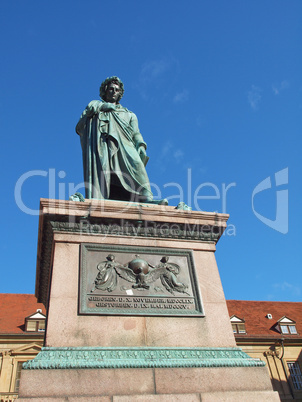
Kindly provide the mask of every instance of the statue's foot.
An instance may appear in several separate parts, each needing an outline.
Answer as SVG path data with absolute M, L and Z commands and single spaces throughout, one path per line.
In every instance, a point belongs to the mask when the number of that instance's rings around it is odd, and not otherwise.
M 167 199 L 163 199 L 161 200 L 152 200 L 145 201 L 143 202 L 153 204 L 160 205 L 166 205 L 167 207 L 168 203 L 168 200 Z
M 146 195 L 140 194 L 142 195 L 138 196 L 137 201 L 141 203 L 153 204 L 160 205 L 168 205 L 168 201 L 167 199 L 155 200 L 154 201 L 153 197 L 148 194 Z
M 76 192 L 76 193 L 72 195 L 69 197 L 69 201 L 72 201 L 85 202 L 85 198 L 84 197 L 80 192 Z
M 180 202 L 175 209 L 180 210 L 188 211 L 192 211 L 192 208 L 188 206 L 188 205 L 183 202 Z
M 167 199 L 163 199 L 159 201 L 158 204 L 159 205 L 168 205 L 168 200 Z

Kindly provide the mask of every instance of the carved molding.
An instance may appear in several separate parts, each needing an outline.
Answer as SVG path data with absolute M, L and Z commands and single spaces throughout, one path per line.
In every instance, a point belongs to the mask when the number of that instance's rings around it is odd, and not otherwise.
M 209 230 L 209 225 L 205 225 L 206 227 L 201 226 L 197 228 L 192 225 L 180 225 L 165 223 L 156 223 L 152 226 L 135 224 L 125 225 L 117 223 L 103 223 L 99 224 L 90 222 L 84 219 L 82 223 L 66 222 L 50 221 L 51 226 L 54 231 L 76 233 L 94 235 L 109 235 L 149 237 L 153 237 L 171 239 L 176 239 L 195 240 L 207 242 L 217 243 L 221 235 L 222 234 Z
M 12 350 L 5 350 L 1 352 L 4 359 L 5 358 L 9 358 L 12 354 Z
M 239 348 L 188 348 L 148 347 L 64 347 L 57 348 L 50 347 L 44 347 L 41 351 L 35 358 L 23 364 L 23 369 L 83 369 L 87 368 L 91 369 L 108 368 L 149 368 L 192 367 L 248 367 L 265 366 L 264 362 L 258 359 L 254 359 L 250 357 Z

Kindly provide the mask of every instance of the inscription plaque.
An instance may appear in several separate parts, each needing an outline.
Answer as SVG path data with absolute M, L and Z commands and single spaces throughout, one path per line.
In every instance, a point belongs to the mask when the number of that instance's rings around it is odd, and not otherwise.
M 79 313 L 97 315 L 137 315 L 152 316 L 156 315 L 183 316 L 204 316 L 199 288 L 194 265 L 193 254 L 191 250 L 178 250 L 158 248 L 113 246 L 94 244 L 81 244 L 80 275 Z

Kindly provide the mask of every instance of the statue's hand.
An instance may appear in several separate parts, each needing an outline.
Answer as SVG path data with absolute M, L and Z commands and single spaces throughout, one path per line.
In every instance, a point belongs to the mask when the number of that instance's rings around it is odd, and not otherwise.
M 88 106 L 86 110 L 86 114 L 89 118 L 90 117 L 97 113 L 94 106 Z
M 138 149 L 138 152 L 140 157 L 143 162 L 145 161 L 146 157 L 146 151 L 145 147 L 141 145 Z
M 102 111 L 107 112 L 116 110 L 115 105 L 116 104 L 104 102 L 101 106 L 100 109 Z

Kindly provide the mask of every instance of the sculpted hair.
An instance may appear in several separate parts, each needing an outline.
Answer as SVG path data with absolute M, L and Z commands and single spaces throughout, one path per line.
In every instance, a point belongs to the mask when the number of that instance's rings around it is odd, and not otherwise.
M 99 94 L 102 99 L 106 102 L 106 94 L 108 87 L 112 82 L 115 84 L 119 85 L 120 89 L 120 95 L 118 101 L 119 102 L 123 96 L 124 92 L 124 86 L 122 81 L 116 76 L 106 78 L 102 83 L 100 87 Z

